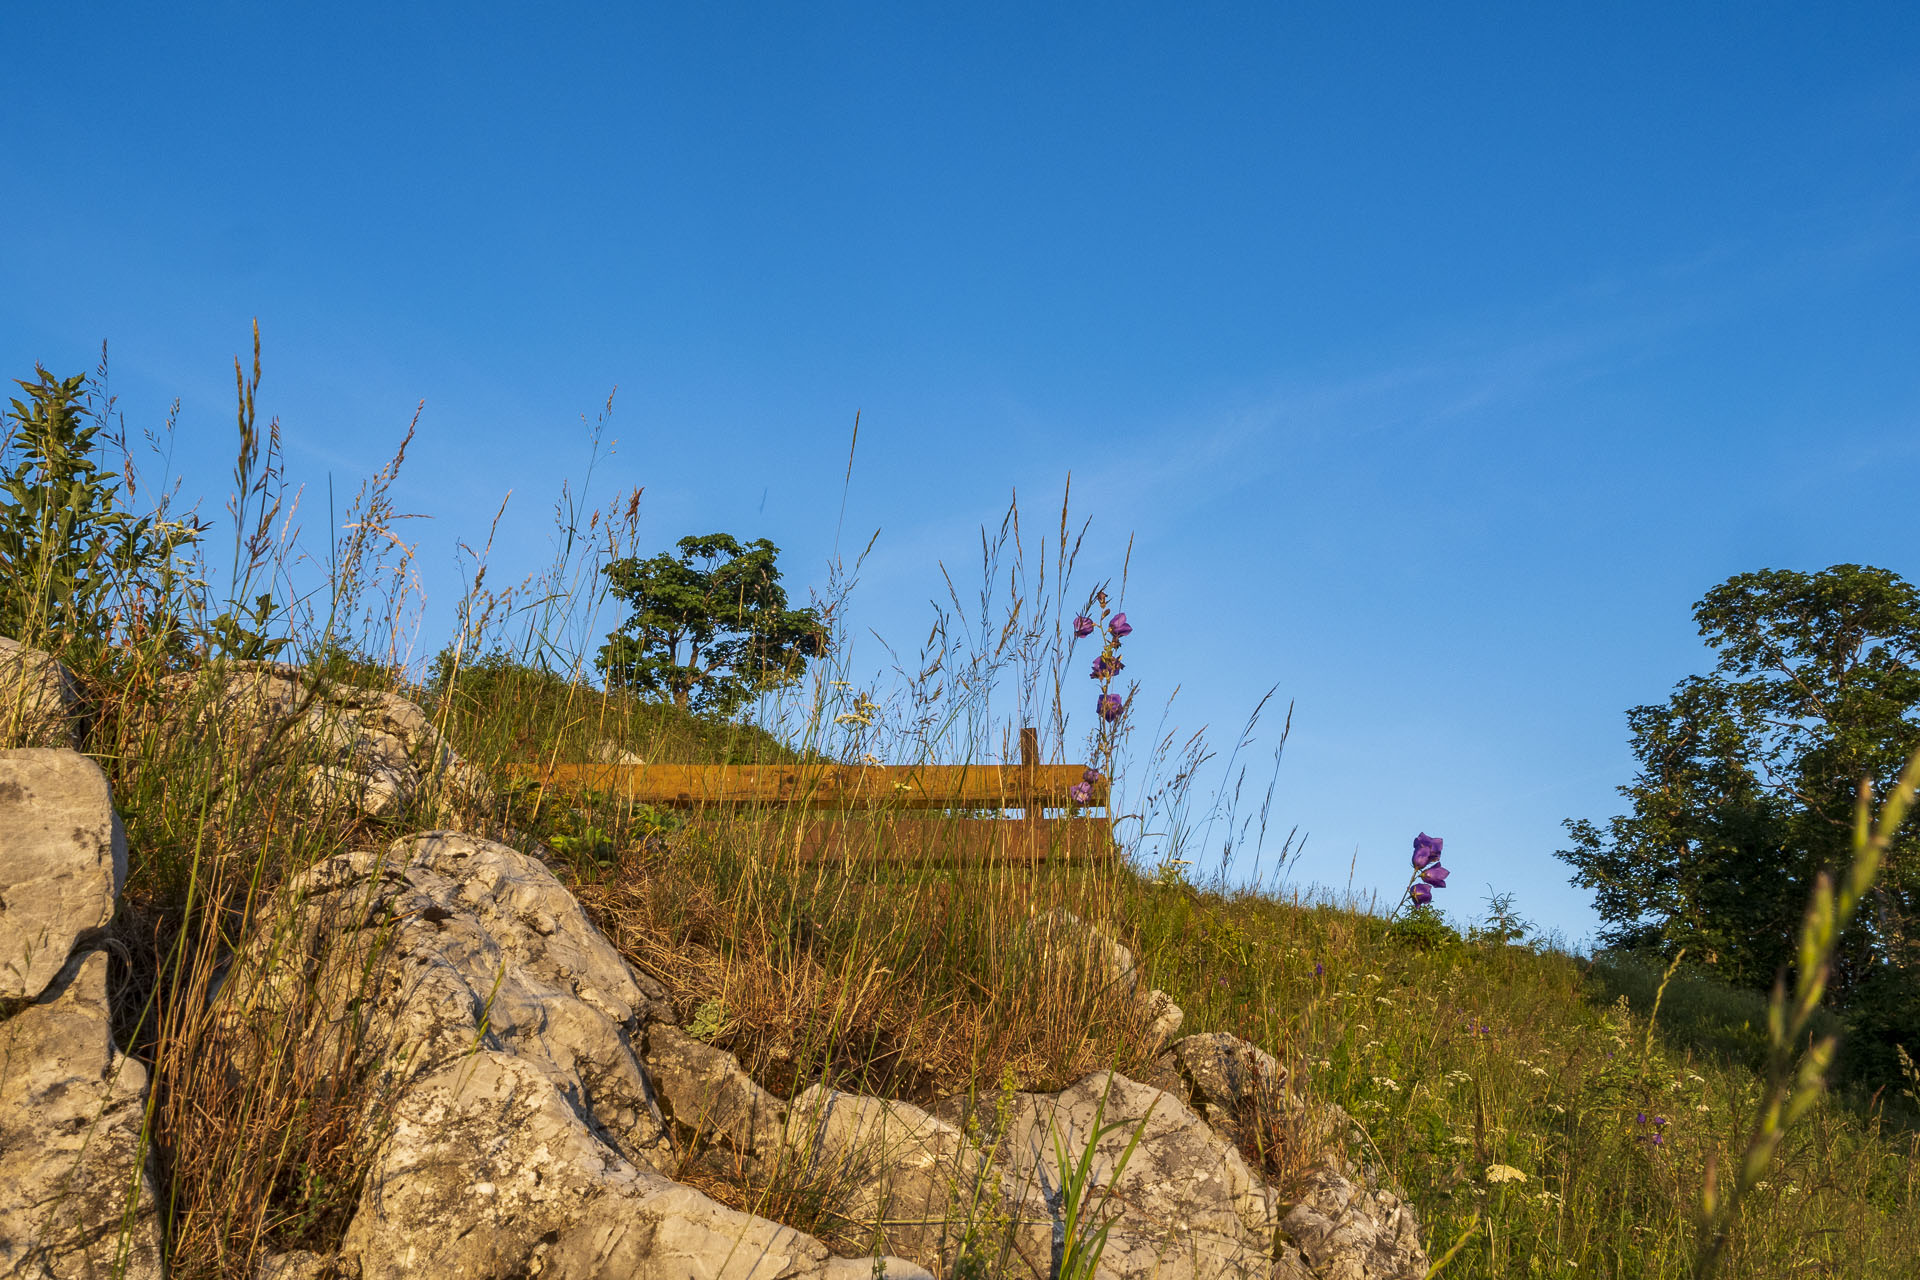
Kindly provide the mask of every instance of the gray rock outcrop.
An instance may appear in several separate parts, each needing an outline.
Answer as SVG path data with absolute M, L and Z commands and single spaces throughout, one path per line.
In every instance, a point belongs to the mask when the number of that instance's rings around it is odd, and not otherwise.
M 962 1129 L 907 1102 L 859 1095 L 814 1085 L 793 1100 L 787 1151 L 791 1174 L 832 1194 L 839 1213 L 870 1231 L 882 1247 L 950 1275 L 970 1265 L 994 1276 L 1046 1276 L 1050 1265 L 1053 1215 L 1038 1188 L 1023 1188 Z
M 672 1178 L 678 1154 L 635 1046 L 668 1010 L 658 986 L 636 976 L 540 860 L 477 837 L 438 831 L 398 842 L 383 853 L 357 852 L 323 860 L 291 880 L 282 893 L 284 928 L 254 940 L 219 997 L 228 1019 L 318 992 L 319 1011 L 376 1075 L 367 1131 L 379 1135 L 366 1184 L 340 1251 L 343 1266 L 380 1277 L 631 1276 L 742 1280 L 823 1280 L 874 1275 L 875 1259 L 839 1260 L 811 1236 L 722 1205 Z M 686 1064 L 676 1115 L 691 1114 L 704 1071 L 715 1066 L 656 1028 L 656 1059 L 676 1052 Z M 928 1273 L 892 1257 L 886 1274 L 910 1278 Z
M 1304 1192 L 1282 1220 L 1282 1231 L 1304 1256 L 1314 1280 L 1421 1280 L 1429 1270 L 1428 1258 L 1419 1241 L 1417 1220 L 1412 1210 L 1391 1192 L 1381 1188 L 1366 1174 L 1358 1181 L 1331 1168 L 1321 1168 L 1309 1174 Z
M 0 1276 L 36 1280 L 163 1280 L 164 1266 L 156 1199 L 143 1134 L 148 1076 L 144 1067 L 118 1050 L 113 1040 L 107 1002 L 107 955 L 93 950 L 73 957 L 35 1002 L 0 1024 Z
M 112 805 L 106 776 L 92 760 L 68 749 L 24 748 L 0 752 L 0 893 L 0 999 L 37 997 L 66 965 L 71 950 L 109 924 L 127 868 L 126 836 Z
M 1070 912 L 1057 908 L 1037 916 L 1026 926 L 1028 937 L 1040 950 L 1043 964 L 1082 972 L 1112 988 L 1142 1008 L 1150 1037 L 1164 1043 L 1176 1034 L 1184 1021 L 1184 1013 L 1166 992 L 1158 989 L 1144 990 L 1132 951 Z
M 77 696 L 74 682 L 64 666 L 52 656 L 8 638 L 0 637 L 0 747 L 71 747 L 76 745 L 73 711 Z
M 787 1147 L 788 1105 L 755 1082 L 732 1054 L 691 1037 L 666 1020 L 645 1029 L 643 1059 L 661 1109 L 684 1148 L 712 1150 L 746 1173 L 762 1174 L 776 1166 Z
M 393 693 L 332 682 L 293 665 L 265 662 L 224 662 L 165 678 L 160 687 L 167 731 L 215 741 L 228 762 L 280 762 L 304 769 L 307 800 L 321 810 L 364 816 L 486 826 L 496 808 L 496 798 L 483 773 L 460 757 L 419 706 Z
M 1431 1264 L 1419 1242 L 1417 1216 L 1364 1161 L 1350 1160 L 1344 1155 L 1353 1125 L 1347 1113 L 1336 1105 L 1307 1103 L 1288 1090 L 1286 1070 L 1265 1051 L 1228 1033 L 1205 1033 L 1180 1039 L 1156 1060 L 1150 1079 L 1186 1101 L 1215 1131 L 1241 1151 L 1255 1151 L 1280 1139 L 1316 1153 L 1315 1163 L 1301 1174 L 1301 1185 L 1284 1188 L 1295 1198 L 1278 1223 L 1285 1246 L 1281 1260 L 1295 1274 L 1315 1280 L 1421 1280 Z

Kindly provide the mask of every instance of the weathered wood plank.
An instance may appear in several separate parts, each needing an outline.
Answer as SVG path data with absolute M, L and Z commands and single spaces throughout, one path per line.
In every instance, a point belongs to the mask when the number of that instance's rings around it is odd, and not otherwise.
M 1083 779 L 1084 765 L 951 765 L 895 766 L 778 765 L 751 766 L 646 764 L 559 763 L 505 765 L 508 774 L 553 785 L 608 791 L 634 801 L 675 807 L 789 805 L 818 809 L 987 809 L 1026 808 L 1029 795 L 1038 800 L 1038 808 L 1064 808 L 1070 804 L 1069 789 Z M 1090 805 L 1105 806 L 1109 794 L 1104 778 L 1094 786 Z
M 1105 863 L 1118 853 L 1109 823 L 1103 818 L 1050 819 L 1041 824 L 1041 842 L 1035 843 L 1031 826 L 1025 820 L 896 816 L 862 819 L 796 814 L 795 819 L 776 828 L 778 848 L 769 850 L 770 856 L 812 861 L 824 859 L 852 864 L 955 864 L 1063 862 Z

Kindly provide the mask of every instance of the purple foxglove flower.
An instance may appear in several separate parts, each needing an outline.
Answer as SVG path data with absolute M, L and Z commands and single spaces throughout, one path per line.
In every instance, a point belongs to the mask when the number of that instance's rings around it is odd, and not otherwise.
M 1104 653 L 1093 662 L 1091 677 L 1097 680 L 1109 679 L 1123 670 L 1123 663 L 1117 654 Z
M 1078 615 L 1073 622 L 1073 632 L 1076 638 L 1084 638 L 1092 634 L 1097 627 L 1092 619 L 1084 615 Z
M 1090 786 L 1098 783 L 1101 779 L 1101 774 L 1099 770 L 1089 766 L 1084 772 L 1082 780 Z
M 1440 864 L 1436 863 L 1423 869 L 1420 874 L 1420 879 L 1426 883 L 1439 888 L 1445 888 L 1449 870 Z
M 1126 614 L 1122 612 L 1114 615 L 1108 625 L 1112 636 L 1117 640 L 1130 635 L 1133 629 L 1128 622 Z
M 1092 788 L 1090 783 L 1084 781 L 1073 786 L 1069 790 L 1069 795 L 1076 805 L 1087 805 L 1090 801 L 1092 793 Z
M 1102 693 L 1097 700 L 1096 706 L 1097 714 L 1104 720 L 1110 723 L 1119 720 L 1125 705 L 1123 700 L 1118 694 Z
M 1432 902 L 1432 891 L 1426 884 L 1417 882 L 1409 888 L 1409 895 L 1416 904 L 1424 907 Z

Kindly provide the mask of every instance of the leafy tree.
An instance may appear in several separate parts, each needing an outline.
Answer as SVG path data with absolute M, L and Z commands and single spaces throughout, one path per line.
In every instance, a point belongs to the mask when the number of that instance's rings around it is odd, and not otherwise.
M 1681 947 L 1734 983 L 1765 986 L 1792 960 L 1791 948 L 1814 875 L 1846 865 L 1855 796 L 1862 779 L 1884 794 L 1920 738 L 1920 592 L 1891 571 L 1845 563 L 1811 574 L 1776 569 L 1738 575 L 1709 591 L 1693 610 L 1700 634 L 1719 657 L 1713 672 L 1681 681 L 1666 704 L 1635 707 L 1627 713 L 1639 773 L 1621 792 L 1632 808 L 1603 827 L 1582 819 L 1567 822 L 1574 846 L 1557 854 L 1575 868 L 1574 883 L 1594 890 L 1607 944 L 1671 956 Z M 1920 841 L 1906 832 L 1887 857 L 1876 899 L 1843 941 L 1833 971 L 1832 992 L 1860 1027 L 1883 1039 L 1910 1039 L 1920 1022 Z
M 758 694 L 797 679 L 807 660 L 825 653 L 826 630 L 815 609 L 789 609 L 776 564 L 778 548 L 764 538 L 743 545 L 728 534 L 680 538 L 677 556 L 667 552 L 644 560 L 626 557 L 607 566 L 612 592 L 635 610 L 600 650 L 596 665 L 613 684 L 667 698 L 682 709 L 729 716 Z

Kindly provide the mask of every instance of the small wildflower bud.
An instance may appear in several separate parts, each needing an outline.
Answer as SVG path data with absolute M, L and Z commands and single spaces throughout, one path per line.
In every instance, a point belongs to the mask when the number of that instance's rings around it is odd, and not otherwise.
M 1078 615 L 1073 622 L 1073 632 L 1076 638 L 1084 638 L 1092 634 L 1097 627 L 1093 620 L 1085 615 Z
M 1122 639 L 1131 633 L 1133 629 L 1127 621 L 1127 616 L 1123 611 L 1114 615 L 1108 625 L 1110 631 L 1115 640 Z
M 1123 668 L 1123 663 L 1117 654 L 1103 653 L 1094 661 L 1090 674 L 1095 680 L 1106 680 L 1118 674 Z
M 1104 720 L 1110 723 L 1118 720 L 1123 713 L 1125 704 L 1121 696 L 1110 692 L 1101 694 L 1097 700 L 1096 707 L 1097 714 Z

